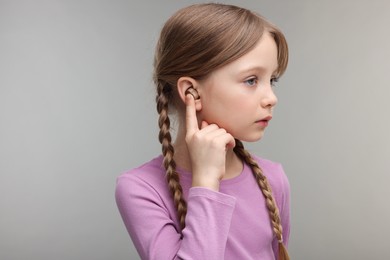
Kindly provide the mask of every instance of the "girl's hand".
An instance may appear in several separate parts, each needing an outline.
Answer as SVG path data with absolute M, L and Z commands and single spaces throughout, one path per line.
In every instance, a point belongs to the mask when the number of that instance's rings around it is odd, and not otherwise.
M 225 173 L 226 153 L 228 148 L 233 148 L 235 145 L 235 140 L 233 136 L 227 133 L 225 129 L 219 127 L 215 124 L 209 124 L 204 121 L 201 124 L 201 129 L 199 129 L 198 122 L 196 115 L 195 100 L 189 93 L 186 97 L 186 137 L 185 137 L 190 157 L 192 168 L 192 186 L 200 186 L 209 188 L 218 191 L 219 189 L 219 182 L 223 177 Z

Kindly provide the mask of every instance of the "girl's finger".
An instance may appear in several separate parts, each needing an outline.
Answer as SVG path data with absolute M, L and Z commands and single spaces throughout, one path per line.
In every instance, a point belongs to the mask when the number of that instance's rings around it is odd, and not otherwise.
M 192 95 L 191 94 L 187 94 L 185 98 L 186 104 L 186 125 L 187 135 L 191 135 L 195 133 L 197 131 L 199 131 L 198 123 L 196 115 L 195 101 Z

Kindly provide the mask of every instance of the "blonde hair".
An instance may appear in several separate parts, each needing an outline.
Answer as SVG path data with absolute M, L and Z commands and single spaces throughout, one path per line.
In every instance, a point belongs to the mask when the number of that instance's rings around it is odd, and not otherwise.
M 157 89 L 156 103 L 159 116 L 158 124 L 160 129 L 159 140 L 162 145 L 163 163 L 166 170 L 167 181 L 176 207 L 181 229 L 185 228 L 185 219 L 187 207 L 174 159 L 174 150 L 171 137 L 169 111 L 179 108 L 179 100 L 176 84 L 180 77 L 187 76 L 196 79 L 201 79 L 206 77 L 213 71 L 239 58 L 253 49 L 259 41 L 265 31 L 270 33 L 274 38 L 278 51 L 278 64 L 277 77 L 281 76 L 287 67 L 288 59 L 288 49 L 286 40 L 280 30 L 259 15 L 246 9 L 231 5 L 210 3 L 192 5 L 178 11 L 167 21 L 162 29 L 156 49 L 154 61 L 154 79 Z M 250 166 L 257 182 L 265 198 L 271 221 L 272 228 L 279 242 L 279 260 L 289 259 L 287 252 L 283 244 L 282 227 L 278 209 L 269 184 L 260 167 L 244 147 L 241 141 L 236 140 L 235 152 L 244 162 Z

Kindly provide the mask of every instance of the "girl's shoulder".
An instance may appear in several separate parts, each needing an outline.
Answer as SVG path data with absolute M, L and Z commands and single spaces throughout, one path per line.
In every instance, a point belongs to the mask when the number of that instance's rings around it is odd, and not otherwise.
M 116 192 L 119 193 L 123 192 L 130 193 L 138 194 L 142 193 L 149 194 L 153 193 L 161 195 L 161 194 L 166 188 L 165 171 L 162 162 L 163 160 L 161 155 L 160 155 L 141 165 L 132 169 L 126 171 L 121 174 L 117 177 L 116 184 Z
M 252 154 L 253 159 L 255 159 L 258 164 L 259 165 L 270 184 L 272 188 L 274 193 L 288 193 L 290 189 L 288 178 L 281 163 L 272 161 Z
M 163 160 L 162 155 L 159 155 L 149 161 L 142 164 L 134 168 L 128 170 L 124 172 L 118 176 L 118 179 L 138 179 L 136 178 L 145 179 L 157 177 L 158 177 L 165 173 L 165 171 L 162 164 Z

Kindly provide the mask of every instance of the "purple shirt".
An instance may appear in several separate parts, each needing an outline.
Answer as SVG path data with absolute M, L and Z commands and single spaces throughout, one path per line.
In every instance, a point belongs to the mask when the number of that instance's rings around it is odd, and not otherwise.
M 175 208 L 165 178 L 165 171 L 162 165 L 162 156 L 159 156 L 141 166 L 124 173 L 117 178 L 116 195 L 117 204 L 126 227 L 139 254 L 142 259 L 210 259 L 214 260 L 223 259 L 255 259 L 270 260 L 277 259 L 277 241 L 273 232 L 264 197 L 253 176 L 251 169 L 245 163 L 242 173 L 237 177 L 221 181 L 219 192 L 200 187 L 191 187 L 192 178 L 190 173 L 178 168 L 185 197 L 188 203 L 188 209 L 186 219 L 186 226 L 181 237 Z M 271 186 L 279 210 L 283 228 L 284 244 L 288 244 L 290 228 L 290 189 L 288 180 L 281 165 L 258 157 L 254 157 L 261 167 Z

